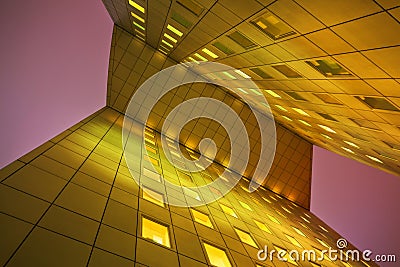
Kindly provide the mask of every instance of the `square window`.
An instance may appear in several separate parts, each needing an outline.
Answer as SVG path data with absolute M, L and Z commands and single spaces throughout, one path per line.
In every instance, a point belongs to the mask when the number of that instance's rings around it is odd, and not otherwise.
M 234 228 L 239 238 L 242 242 L 254 247 L 258 248 L 257 244 L 256 243 L 250 234 L 246 232 L 236 228 Z
M 330 59 L 327 59 L 323 60 L 319 60 L 305 61 L 306 63 L 314 68 L 327 77 L 348 76 L 352 76 L 352 74 L 340 65 L 334 61 Z
M 257 45 L 244 35 L 241 33 L 237 31 L 234 32 L 230 34 L 226 36 L 228 36 L 228 37 L 246 50 L 257 46 Z
M 229 207 L 222 204 L 220 204 L 221 207 L 224 212 L 225 213 L 236 218 L 238 218 L 238 217 L 232 208 Z
M 213 228 L 213 226 L 211 221 L 208 215 L 205 214 L 194 209 L 191 209 L 193 216 L 195 221 L 208 227 Z
M 261 16 L 250 22 L 253 24 L 259 29 L 266 34 L 271 38 L 274 40 L 276 40 L 290 36 L 296 34 L 296 32 L 277 17 L 272 14 L 273 13 L 267 12 Z
M 355 98 L 356 98 L 365 104 L 369 107 L 373 109 L 377 109 L 389 111 L 399 111 L 399 109 L 386 99 L 384 98 L 377 97 L 373 97 L 355 96 Z
M 277 65 L 271 66 L 275 69 L 280 72 L 284 75 L 289 78 L 298 78 L 302 77 L 301 75 L 286 65 L 284 64 L 280 64 L 282 65 Z
M 266 233 L 272 234 L 272 233 L 268 227 L 263 223 L 253 219 L 253 220 L 257 226 L 259 228 L 263 231 L 268 232 Z
M 219 42 L 216 42 L 212 44 L 212 45 L 227 55 L 231 55 L 235 53 L 234 51 L 227 47 L 223 44 Z
M 230 267 L 232 266 L 226 253 L 225 250 L 219 248 L 215 246 L 211 245 L 207 243 L 203 243 L 205 248 L 208 259 L 211 264 L 212 265 L 218 267 Z
M 153 203 L 162 207 L 165 207 L 164 195 L 148 188 L 144 187 L 143 190 L 143 199 L 145 199 Z
M 167 247 L 171 247 L 170 244 L 169 230 L 167 226 L 154 221 L 146 218 L 147 217 L 142 217 L 142 237 L 145 238 L 149 239 L 157 243 Z

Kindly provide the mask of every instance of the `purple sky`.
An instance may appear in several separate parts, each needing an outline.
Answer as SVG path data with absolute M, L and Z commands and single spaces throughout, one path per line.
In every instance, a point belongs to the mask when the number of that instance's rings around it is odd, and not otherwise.
M 333 228 L 350 242 L 360 249 L 370 249 L 376 253 L 389 254 L 395 253 L 399 257 L 400 240 L 399 236 L 400 216 L 399 208 L 400 198 L 400 177 L 395 176 L 333 153 L 324 149 L 314 146 L 311 207 L 311 211 Z M 399 266 L 394 263 L 387 263 L 380 266 Z
M 1 36 L 0 49 L 1 53 L 0 76 L 1 89 L 0 94 L 1 149 L 0 158 L 0 168 L 3 167 L 105 105 L 108 63 L 113 23 L 106 10 L 101 0 L 71 0 L 65 1 L 43 0 L 28 1 L 15 0 L 2 3 L 0 11 L 0 28 Z

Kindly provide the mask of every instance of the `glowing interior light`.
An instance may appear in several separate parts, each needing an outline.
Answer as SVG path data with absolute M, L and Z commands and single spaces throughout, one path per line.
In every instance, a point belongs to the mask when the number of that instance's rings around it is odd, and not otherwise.
M 208 61 L 206 58 L 197 53 L 195 53 L 194 56 L 195 56 L 203 61 Z
M 246 94 L 247 94 L 249 93 L 242 88 L 237 88 L 238 90 Z
M 309 114 L 301 109 L 297 108 L 292 108 L 292 109 L 302 115 L 307 116 L 311 116 Z
M 354 154 L 356 153 L 352 151 L 352 150 L 345 147 L 340 147 L 347 152 Z
M 173 37 L 166 33 L 164 33 L 164 37 L 165 37 L 171 41 L 175 43 L 177 43 L 177 39 L 173 38 Z
M 359 148 L 359 146 L 353 143 L 348 141 L 345 141 L 343 142 L 353 147 L 358 148 Z
M 320 135 L 327 139 L 332 140 L 334 139 L 329 136 L 324 134 L 322 134 Z
M 283 116 L 281 117 L 289 121 L 292 121 L 292 119 L 290 119 L 290 118 L 286 116 Z
M 327 131 L 333 133 L 337 133 L 335 131 L 327 126 L 318 124 L 319 127 Z
M 142 22 L 143 23 L 145 23 L 145 20 L 139 16 L 132 12 L 131 13 L 132 17 L 133 17 L 138 20 Z
M 311 126 L 312 125 L 307 122 L 303 120 L 300 120 L 298 121 L 307 126 Z
M 239 70 L 235 70 L 235 72 L 244 78 L 248 79 L 252 78 L 250 76 L 243 72 Z
M 276 98 L 281 98 L 281 96 L 274 92 L 275 91 L 269 90 L 265 90 L 267 93 Z
M 133 7 L 139 11 L 143 13 L 145 13 L 145 11 L 144 7 L 141 6 L 132 0 L 129 0 L 129 4 Z
M 228 72 L 224 71 L 226 72 L 223 72 L 223 74 L 231 79 L 237 79 L 237 78 Z
M 171 31 L 180 37 L 184 34 L 183 33 L 171 25 L 169 23 L 167 26 L 167 29 Z
M 162 44 L 163 43 L 172 48 L 173 46 L 173 45 L 164 40 L 162 40 Z
M 381 160 L 375 157 L 369 155 L 365 155 L 365 156 L 374 161 L 379 163 L 383 163 Z
M 145 31 L 145 28 L 139 24 L 135 22 L 132 23 L 135 25 L 135 26 L 143 31 Z
M 283 111 L 288 112 L 286 111 L 288 110 L 283 107 L 279 105 L 275 105 L 277 108 Z
M 202 51 L 208 55 L 215 59 L 218 58 L 218 55 L 217 55 L 208 49 L 207 48 L 203 48 Z
M 260 96 L 264 95 L 258 90 L 256 89 L 249 89 L 255 94 Z

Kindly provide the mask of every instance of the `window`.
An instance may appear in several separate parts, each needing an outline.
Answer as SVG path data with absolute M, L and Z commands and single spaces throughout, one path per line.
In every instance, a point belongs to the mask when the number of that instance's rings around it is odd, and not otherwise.
M 304 101 L 308 101 L 297 93 L 295 92 L 284 92 L 292 98 L 296 100 Z
M 171 16 L 171 18 L 184 27 L 188 29 L 192 26 L 192 22 L 189 21 L 185 18 L 179 14 L 175 12 L 173 12 Z
M 251 40 L 241 33 L 237 31 L 234 32 L 228 35 L 227 36 L 232 40 L 245 49 L 249 49 L 257 46 L 256 45 L 256 44 L 251 41 Z
M 389 111 L 400 111 L 399 109 L 386 99 L 385 98 L 375 97 L 369 97 L 359 96 L 355 96 L 355 98 L 356 98 L 365 104 L 369 107 L 373 109 L 377 109 Z
M 178 175 L 179 178 L 181 182 L 184 181 L 192 183 L 193 181 L 191 176 L 187 174 L 180 171 L 177 171 Z
M 225 213 L 236 218 L 238 218 L 238 217 L 232 208 L 229 207 L 222 204 L 220 204 L 221 207 L 224 212 Z
M 143 168 L 143 175 L 147 177 L 157 181 L 160 182 L 161 182 L 161 176 L 159 174 L 149 170 L 145 168 Z
M 280 256 L 285 259 L 286 259 L 286 261 L 294 265 L 298 266 L 298 265 L 289 255 L 286 250 L 282 248 L 275 245 L 274 244 L 274 249 L 279 253 L 281 253 Z M 286 253 L 284 254 L 280 251 L 285 251 Z
M 236 228 L 234 228 L 239 238 L 242 242 L 254 247 L 258 248 L 258 247 L 251 235 L 248 233 Z
M 310 115 L 306 112 L 303 110 L 299 108 L 292 108 L 293 110 L 302 115 L 310 117 Z
M 177 0 L 176 2 L 195 15 L 198 16 L 201 14 L 204 8 L 195 2 L 191 0 Z
M 269 75 L 259 68 L 251 68 L 250 71 L 251 71 L 259 76 L 264 79 L 269 79 L 273 77 Z
M 299 229 L 293 226 L 292 227 L 295 231 L 297 233 L 302 236 L 306 237 L 306 235 Z
M 190 197 L 199 201 L 201 201 L 200 195 L 196 192 L 186 187 L 183 187 L 183 191 L 186 196 Z
M 194 209 L 191 209 L 191 211 L 193 215 L 195 221 L 208 227 L 213 228 L 212 222 L 211 221 L 208 215 L 205 214 Z
M 241 201 L 239 201 L 240 205 L 244 208 L 250 211 L 254 211 L 252 209 L 248 204 Z
M 375 157 L 369 155 L 365 155 L 365 156 L 373 161 L 380 163 L 383 163 L 381 160 Z
M 214 246 L 207 243 L 203 243 L 205 248 L 208 259 L 211 264 L 212 265 L 218 267 L 230 267 L 232 266 L 226 253 L 224 250 Z
M 322 240 L 318 238 L 314 238 L 323 246 L 329 248 L 330 246 Z
M 153 153 L 153 154 L 157 154 L 157 150 L 153 147 L 149 145 L 146 144 L 145 147 L 147 151 Z
M 289 78 L 297 78 L 302 77 L 301 75 L 286 65 L 284 64 L 280 64 L 282 65 L 277 65 L 271 66 L 275 69 L 280 72 L 284 75 Z
M 284 23 L 278 18 L 271 13 L 267 12 L 263 14 L 263 15 L 252 21 L 251 21 L 255 26 L 266 34 L 271 38 L 274 40 L 277 40 L 297 33 L 294 30 Z
M 330 59 L 326 59 L 322 60 L 319 60 L 305 61 L 306 63 L 314 68 L 327 77 L 344 76 L 352 76 L 350 72 L 349 72 L 344 68 L 340 65 L 334 61 Z
M 129 0 L 129 4 L 136 9 L 142 13 L 145 13 L 145 9 L 141 6 L 132 0 Z
M 368 120 L 354 119 L 349 119 L 359 126 L 362 127 L 373 130 L 375 130 L 379 131 L 380 129 L 373 123 Z
M 265 224 L 253 219 L 253 220 L 257 226 L 259 228 L 263 231 L 268 232 L 266 233 L 272 234 L 272 232 L 270 230 Z
M 289 235 L 286 235 L 285 233 L 285 235 L 290 242 L 294 245 L 298 247 L 302 248 L 301 244 L 293 237 Z
M 317 114 L 318 114 L 325 119 L 332 121 L 336 121 L 337 123 L 337 120 L 335 118 L 328 114 L 322 113 L 317 112 Z
M 145 199 L 157 205 L 164 207 L 164 195 L 148 188 L 143 188 L 143 199 Z
M 272 215 L 268 215 L 267 213 L 268 218 L 273 222 L 279 224 L 280 224 L 279 220 L 273 216 Z
M 329 94 L 325 93 L 315 93 L 313 94 L 324 102 L 328 104 L 342 105 L 342 103 L 334 97 Z
M 167 26 L 168 31 L 169 30 L 180 37 L 182 37 L 183 33 L 171 25 L 169 23 Z
M 145 135 L 145 140 L 146 142 L 151 144 L 151 145 L 155 146 L 155 141 L 146 136 Z
M 157 243 L 167 247 L 170 247 L 170 243 L 169 232 L 168 226 L 158 223 L 145 217 L 142 217 L 142 237 L 145 238 L 149 239 Z
M 276 98 L 281 98 L 281 96 L 275 92 L 271 90 L 265 90 L 267 93 Z
M 221 43 L 220 42 L 216 42 L 212 44 L 212 45 L 227 55 L 231 55 L 235 53 L 235 52 Z
M 336 131 L 335 131 L 329 127 L 327 126 L 318 124 L 319 127 L 331 133 L 336 133 Z

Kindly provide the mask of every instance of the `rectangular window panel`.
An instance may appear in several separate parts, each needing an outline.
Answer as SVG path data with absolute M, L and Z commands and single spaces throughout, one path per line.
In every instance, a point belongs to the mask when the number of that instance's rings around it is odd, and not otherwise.
M 269 79 L 273 77 L 269 75 L 259 68 L 251 68 L 250 71 L 251 71 L 259 76 L 264 79 Z
M 212 44 L 212 45 L 227 55 L 231 55 L 235 53 L 234 51 L 227 47 L 223 44 L 219 42 L 216 42 Z
M 226 253 L 225 250 L 223 250 L 215 246 L 211 245 L 207 243 L 203 243 L 206 251 L 207 256 L 211 265 L 219 267 L 230 267 L 232 266 Z
M 274 40 L 276 40 L 290 36 L 296 34 L 296 32 L 290 27 L 280 20 L 280 19 L 269 12 L 266 12 L 261 16 L 250 22 L 253 24 L 259 29 L 266 34 L 271 38 Z
M 342 105 L 342 103 L 334 97 L 329 94 L 325 93 L 314 93 L 315 96 L 319 98 L 324 102 L 328 104 Z
M 188 29 L 192 26 L 192 22 L 189 21 L 185 18 L 179 14 L 175 12 L 173 12 L 171 18 L 177 22 L 184 27 Z
M 280 72 L 284 75 L 289 78 L 298 78 L 302 77 L 301 75 L 286 65 L 284 64 L 280 65 L 271 66 L 275 69 Z
M 272 234 L 272 233 L 268 227 L 263 223 L 256 220 L 253 220 L 257 226 L 259 228 L 263 231 L 268 232 L 266 233 Z
M 385 98 L 377 97 L 369 97 L 359 96 L 355 96 L 355 98 L 356 98 L 365 104 L 369 107 L 373 109 L 377 109 L 389 111 L 399 111 L 399 109 L 386 99 Z
M 194 209 L 191 209 L 193 216 L 195 221 L 208 227 L 213 228 L 213 226 L 211 221 L 208 215 L 205 214 Z
M 326 59 L 322 60 L 318 60 L 304 61 L 308 64 L 314 68 L 327 77 L 344 76 L 352 76 L 352 74 L 343 67 L 336 62 L 330 59 Z
M 227 36 L 232 40 L 238 44 L 245 49 L 249 49 L 257 46 L 257 45 L 244 35 L 241 33 L 237 31 L 234 32 L 228 35 Z
M 239 238 L 242 242 L 254 247 L 258 248 L 257 244 L 256 243 L 250 234 L 246 232 L 236 228 L 234 228 Z
M 298 93 L 296 92 L 284 92 L 292 98 L 296 100 L 304 101 L 308 101 Z
M 148 188 L 143 188 L 143 199 L 145 199 L 157 205 L 164 207 L 164 198 L 163 194 L 157 192 Z
M 142 237 L 145 238 L 152 240 L 157 243 L 167 247 L 170 247 L 170 242 L 169 231 L 168 226 L 161 224 L 149 219 L 142 217 Z

